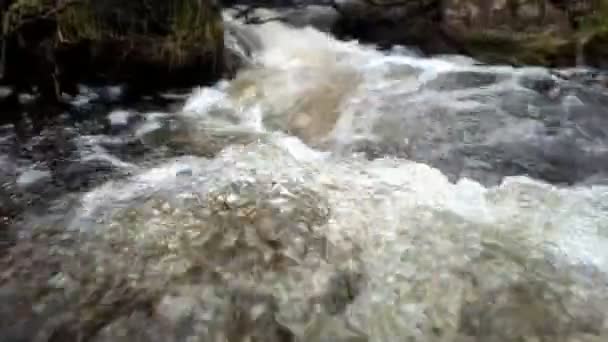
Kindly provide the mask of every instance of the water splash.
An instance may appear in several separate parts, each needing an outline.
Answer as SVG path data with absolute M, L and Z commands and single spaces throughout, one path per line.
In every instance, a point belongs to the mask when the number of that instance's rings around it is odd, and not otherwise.
M 296 136 L 315 148 L 347 155 L 354 152 L 363 152 L 370 158 L 397 156 L 427 163 L 442 170 L 453 181 L 462 177 L 469 177 L 488 185 L 497 185 L 503 177 L 523 174 L 554 183 L 571 184 L 604 177 L 608 164 L 608 154 L 592 146 L 608 146 L 608 132 L 600 128 L 605 126 L 607 95 L 598 90 L 579 86 L 561 79 L 549 70 L 532 67 L 519 69 L 503 66 L 482 66 L 457 58 L 424 58 L 398 53 L 377 51 L 373 46 L 363 46 L 355 42 L 339 42 L 326 34 L 310 28 L 300 29 L 290 28 L 278 23 L 269 23 L 250 29 L 260 37 L 262 48 L 253 54 L 257 66 L 238 74 L 235 80 L 215 90 L 216 94 L 209 94 L 207 89 L 191 98 L 185 110 L 218 115 L 257 130 L 282 131 Z M 213 106 L 205 101 L 215 101 Z
M 565 337 L 585 333 L 567 325 L 592 324 L 595 329 L 603 329 L 588 316 L 604 301 L 605 280 L 594 280 L 577 268 L 605 270 L 608 265 L 607 211 L 603 203 L 608 192 L 604 187 L 561 189 L 525 178 L 510 178 L 498 187 L 486 188 L 468 179 L 453 184 L 437 170 L 423 164 L 394 159 L 343 159 L 311 158 L 290 146 L 291 138 L 273 134 L 264 142 L 228 147 L 212 160 L 186 158 L 158 167 L 127 181 L 107 185 L 90 194 L 74 222 L 79 228 L 88 218 L 102 238 L 135 249 L 137 258 L 146 258 L 150 273 L 166 277 L 179 277 L 202 262 L 222 280 L 217 286 L 234 287 L 256 293 L 273 293 L 278 323 L 305 340 L 322 341 L 336 332 L 332 329 L 374 341 L 390 341 L 396 336 L 426 340 L 435 335 L 462 336 L 484 334 L 491 336 L 538 336 L 555 333 Z M 336 309 L 321 299 L 333 295 L 332 283 L 343 271 L 358 275 L 352 284 L 341 285 L 340 292 L 355 285 L 353 296 L 336 305 L 343 308 L 328 321 L 320 318 Z M 507 296 L 515 312 L 501 312 L 484 323 L 462 323 L 477 320 L 466 310 L 494 310 L 482 301 L 483 296 Z M 562 324 L 556 332 L 533 326 L 517 315 L 521 311 L 543 325 L 556 318 Z M 536 296 L 528 291 L 547 291 L 549 297 L 530 303 L 516 296 Z M 505 319 L 521 332 L 508 332 L 496 321 Z M 561 301 L 569 301 L 564 312 L 558 307 Z M 545 318 L 531 310 L 544 310 Z M 581 294 L 563 292 L 568 288 Z M 595 304 L 586 301 L 591 298 L 598 300 Z M 321 311 L 314 311 L 317 302 Z M 349 331 L 355 325 L 358 332 Z
M 608 336 L 606 273 L 608 269 L 608 187 L 597 185 L 556 186 L 542 180 L 575 183 L 600 171 L 606 135 L 602 127 L 606 94 L 578 88 L 543 69 L 479 66 L 469 60 L 442 57 L 427 59 L 400 52 L 381 52 L 354 42 L 341 42 L 310 28 L 294 29 L 275 22 L 250 29 L 259 36 L 262 47 L 251 54 L 255 65 L 238 73 L 234 79 L 196 90 L 178 113 L 152 116 L 134 129 L 134 134 L 156 147 L 166 145 L 186 147 L 186 155 L 164 159 L 153 166 L 129 167 L 134 175 L 106 183 L 83 194 L 58 223 L 32 221 L 32 248 L 23 252 L 39 255 L 44 265 L 37 274 L 15 272 L 20 283 L 41 287 L 39 279 L 49 276 L 48 292 L 27 298 L 39 308 L 40 332 L 77 329 L 102 341 L 119 339 L 243 341 L 502 341 L 527 340 L 570 341 L 602 341 Z M 556 163 L 550 154 L 569 148 L 569 153 Z M 601 157 L 598 168 L 588 163 L 591 157 Z M 151 138 L 157 128 L 167 136 Z M 48 319 L 59 313 L 62 320 Z

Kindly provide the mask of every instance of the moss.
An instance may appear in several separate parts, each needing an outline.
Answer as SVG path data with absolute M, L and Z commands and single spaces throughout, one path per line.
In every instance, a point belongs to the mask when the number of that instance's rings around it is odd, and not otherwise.
M 17 0 L 10 5 L 8 11 L 12 15 L 16 18 L 19 17 L 25 17 L 38 14 L 43 13 L 46 8 L 48 10 L 49 6 L 48 1 L 40 0 Z
M 598 6 L 595 11 L 584 17 L 580 18 L 580 27 L 579 32 L 583 34 L 590 34 L 603 31 L 608 31 L 608 2 L 604 0 L 598 2 Z
M 525 34 L 503 33 L 493 33 L 483 32 L 469 35 L 465 40 L 464 45 L 467 52 L 485 62 L 492 63 L 505 63 L 515 65 L 541 65 L 550 67 L 571 64 L 576 60 L 576 48 L 575 37 L 565 37 L 559 36 L 549 33 Z
M 585 57 L 585 62 L 591 66 L 595 67 L 604 68 L 608 68 L 608 28 L 603 30 L 599 30 L 590 34 L 585 40 L 583 47 L 583 53 Z
M 75 89 L 74 84 L 81 82 L 106 83 L 125 83 L 143 93 L 166 87 L 177 87 L 214 81 L 221 75 L 223 64 L 224 37 L 221 13 L 211 0 L 60 0 L 9 0 L 10 4 L 7 11 L 1 14 L 2 20 L 0 42 L 0 72 L 3 76 L 3 81 L 29 87 L 31 82 L 40 89 Z
M 58 17 L 60 39 L 67 43 L 88 40 L 95 42 L 108 41 L 122 42 L 126 47 L 125 52 L 131 51 L 153 62 L 167 63 L 170 67 L 183 65 L 203 56 L 208 56 L 210 61 L 217 61 L 223 48 L 223 28 L 221 18 L 216 9 L 212 8 L 208 1 L 183 0 L 173 0 L 158 4 L 134 3 L 111 10 L 109 6 L 101 7 L 90 0 L 84 0 L 63 11 Z M 134 14 L 143 10 L 147 13 L 139 18 Z
M 586 62 L 594 66 L 604 66 L 608 65 L 605 61 L 608 56 L 608 1 L 602 0 L 596 2 L 587 9 L 583 11 L 566 10 L 572 21 L 573 32 L 569 34 L 548 31 L 535 33 L 525 33 L 521 31 L 486 31 L 476 32 L 467 36 L 462 40 L 465 52 L 486 62 L 493 63 L 506 63 L 516 65 L 538 65 L 551 67 L 576 65 L 577 59 L 577 53 L 581 52 L 579 47 L 582 46 Z
M 83 39 L 98 40 L 102 38 L 104 29 L 102 29 L 100 21 L 92 12 L 90 7 L 85 4 L 75 4 L 62 11 L 58 16 L 58 32 L 62 41 L 77 41 Z
M 151 60 L 168 61 L 173 65 L 180 65 L 192 59 L 193 56 L 210 55 L 219 55 L 223 46 L 223 28 L 220 13 L 207 1 L 185 0 L 157 1 L 133 1 L 126 4 L 114 1 L 99 2 L 92 0 L 76 0 L 64 2 L 61 8 L 55 2 L 48 0 L 18 0 L 10 6 L 6 15 L 5 36 L 18 30 L 26 21 L 38 18 L 56 19 L 58 43 L 69 44 L 84 41 L 98 42 L 111 40 L 120 41 L 133 48 L 142 48 L 148 53 Z
M 223 27 L 222 22 L 218 14 L 211 8 L 201 2 L 189 0 L 173 0 L 170 16 L 170 33 L 164 40 L 163 46 L 161 50 L 161 54 L 169 57 L 170 65 L 179 65 L 184 63 L 192 53 L 218 55 L 223 47 Z

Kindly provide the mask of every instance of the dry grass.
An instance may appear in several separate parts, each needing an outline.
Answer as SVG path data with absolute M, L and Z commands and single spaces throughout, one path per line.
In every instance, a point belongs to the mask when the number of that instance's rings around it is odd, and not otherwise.
M 107 2 L 102 4 L 93 0 L 18 0 L 10 6 L 3 21 L 3 36 L 7 36 L 19 31 L 23 25 L 43 18 L 56 20 L 58 31 L 54 34 L 58 44 L 70 44 L 85 41 L 110 41 L 119 42 L 129 49 L 143 47 L 150 60 L 162 61 L 174 66 L 186 63 L 194 58 L 202 56 L 218 56 L 223 48 L 223 27 L 220 12 L 211 6 L 210 1 L 184 0 L 177 0 L 155 3 L 155 1 L 139 0 L 128 4 Z M 49 36 L 54 36 L 50 31 Z

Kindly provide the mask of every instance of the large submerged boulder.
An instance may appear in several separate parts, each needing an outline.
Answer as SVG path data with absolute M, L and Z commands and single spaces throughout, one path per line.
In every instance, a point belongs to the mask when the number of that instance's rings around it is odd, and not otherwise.
M 135 0 L 129 1 L 107 0 L 102 1 L 84 0 L 5 0 L 0 3 L 2 7 L 2 51 L 0 79 L 5 83 L 16 85 L 20 89 L 35 87 L 45 99 L 58 99 L 62 92 L 70 92 L 78 82 L 97 83 L 125 83 L 140 91 L 179 86 L 215 80 L 221 75 L 223 64 L 223 30 L 220 6 L 213 0 Z

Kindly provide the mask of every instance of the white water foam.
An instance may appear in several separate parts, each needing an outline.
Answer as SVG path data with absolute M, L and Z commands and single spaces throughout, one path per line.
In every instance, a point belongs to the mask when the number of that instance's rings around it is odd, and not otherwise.
M 421 331 L 459 324 L 463 308 L 479 299 L 485 305 L 493 299 L 475 298 L 466 277 L 473 273 L 480 288 L 498 290 L 549 279 L 567 278 L 565 269 L 582 266 L 608 273 L 608 187 L 594 186 L 558 187 L 523 176 L 505 178 L 496 186 L 486 186 L 465 177 L 453 183 L 438 168 L 403 158 L 385 157 L 370 161 L 355 154 L 335 153 L 357 139 L 407 144 L 411 140 L 438 139 L 432 149 L 442 153 L 460 139 L 451 125 L 464 125 L 472 134 L 464 142 L 514 140 L 538 130 L 533 120 L 513 118 L 492 105 L 501 101 L 500 91 L 512 90 L 527 97 L 532 92 L 518 84 L 519 79 L 534 74 L 539 70 L 518 70 L 508 67 L 485 68 L 463 61 L 387 55 L 355 42 L 340 42 L 311 28 L 293 29 L 274 22 L 256 28 L 265 46 L 254 58 L 260 63 L 254 68 L 241 71 L 234 80 L 195 91 L 179 114 L 202 133 L 213 130 L 244 131 L 258 134 L 250 143 L 227 145 L 212 158 L 182 157 L 143 171 L 127 179 L 106 184 L 87 193 L 69 226 L 75 229 L 99 231 L 110 226 L 136 232 L 137 243 L 154 245 L 158 236 L 168 240 L 191 228 L 210 229 L 215 215 L 223 219 L 231 214 L 209 212 L 215 191 L 226 195 L 220 207 L 246 217 L 231 205 L 250 195 L 255 206 L 269 196 L 277 207 L 276 219 L 286 231 L 294 227 L 280 220 L 282 213 L 295 211 L 294 206 L 318 206 L 302 215 L 327 211 L 327 220 L 307 228 L 326 239 L 337 251 L 358 250 L 366 283 L 344 316 L 374 341 L 393 341 L 416 337 L 421 341 L 435 341 Z M 297 273 L 298 291 L 317 292 L 336 258 L 329 257 L 311 264 L 299 260 L 285 272 Z M 290 309 L 307 296 L 272 280 L 272 293 L 283 299 L 275 319 L 297 331 Z M 474 85 L 460 90 L 461 80 L 431 83 L 455 71 L 477 72 Z M 137 209 L 155 197 L 167 203 L 139 217 Z M 249 237 L 248 222 L 233 228 Z M 446 341 L 463 331 L 444 329 Z M 155 264 L 179 258 L 179 250 Z M 254 277 L 246 270 L 230 279 Z M 196 198 L 194 206 L 179 201 L 184 198 Z M 526 316 L 516 312 L 514 318 L 524 321 Z M 130 215 L 126 223 L 119 218 L 121 214 Z M 483 78 L 488 75 L 496 79 L 486 83 Z M 262 226 L 273 227 L 272 218 Z M 509 306 L 495 299 L 499 308 Z M 302 340 L 326 341 L 321 337 Z M 587 293 L 573 291 L 588 299 Z M 313 202 L 303 195 L 313 194 Z M 484 116 L 497 115 L 484 122 Z M 599 293 L 605 284 L 595 287 Z M 257 282 L 269 280 L 263 276 Z

